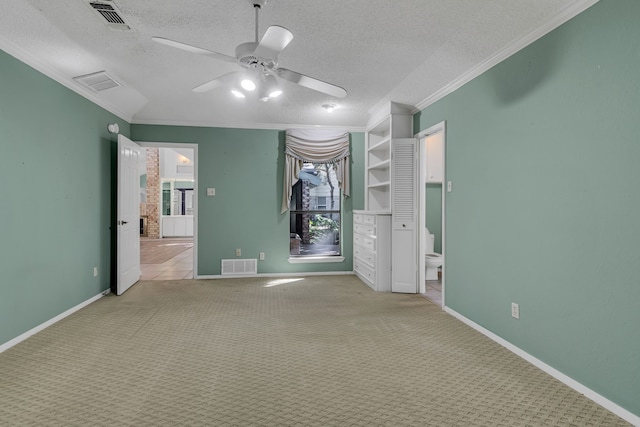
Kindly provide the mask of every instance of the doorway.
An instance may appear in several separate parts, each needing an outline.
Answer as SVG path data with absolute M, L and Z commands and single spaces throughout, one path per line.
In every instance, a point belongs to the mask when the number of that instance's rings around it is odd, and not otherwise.
M 183 144 L 140 142 L 143 152 L 140 168 L 140 259 L 142 280 L 171 280 L 197 278 L 196 250 L 197 231 L 197 144 Z
M 445 253 L 445 194 L 446 190 L 445 171 L 445 139 L 446 127 L 443 121 L 418 134 L 419 144 L 419 206 L 418 210 L 420 237 L 419 242 L 419 292 L 434 303 L 444 308 L 445 304 Z M 430 260 L 430 266 L 427 272 L 427 255 Z

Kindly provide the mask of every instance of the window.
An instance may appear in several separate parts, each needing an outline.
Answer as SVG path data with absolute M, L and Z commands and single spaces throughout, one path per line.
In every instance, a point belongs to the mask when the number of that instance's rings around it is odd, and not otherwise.
M 316 209 L 321 210 L 326 210 L 327 206 L 326 207 L 327 201 L 327 197 L 325 196 L 317 196 L 316 199 Z
M 176 216 L 193 215 L 193 181 L 162 180 L 162 215 L 167 216 Z
M 290 203 L 290 256 L 298 257 L 313 256 L 340 256 L 340 228 L 341 194 L 336 172 L 336 165 L 332 163 L 305 163 L 298 176 L 299 180 L 292 188 L 292 195 Z

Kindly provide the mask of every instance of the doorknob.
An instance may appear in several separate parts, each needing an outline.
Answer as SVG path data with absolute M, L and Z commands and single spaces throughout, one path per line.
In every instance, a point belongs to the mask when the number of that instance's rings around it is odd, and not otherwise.
M 128 223 L 128 221 L 122 221 L 122 225 L 124 225 Z

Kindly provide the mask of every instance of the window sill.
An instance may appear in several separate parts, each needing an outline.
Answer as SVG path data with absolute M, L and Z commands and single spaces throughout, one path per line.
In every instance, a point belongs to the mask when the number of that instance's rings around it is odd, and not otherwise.
M 294 264 L 317 263 L 335 263 L 344 262 L 345 257 L 341 256 L 306 256 L 304 257 L 289 257 L 287 262 Z

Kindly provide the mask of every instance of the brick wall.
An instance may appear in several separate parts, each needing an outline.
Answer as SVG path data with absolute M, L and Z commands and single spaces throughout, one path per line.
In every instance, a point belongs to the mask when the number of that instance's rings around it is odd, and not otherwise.
M 160 198 L 160 179 L 159 152 L 159 148 L 146 148 L 146 155 L 147 177 L 147 198 L 146 203 L 140 203 L 140 216 L 147 216 L 147 236 L 150 238 L 159 238 L 160 224 L 159 226 Z

